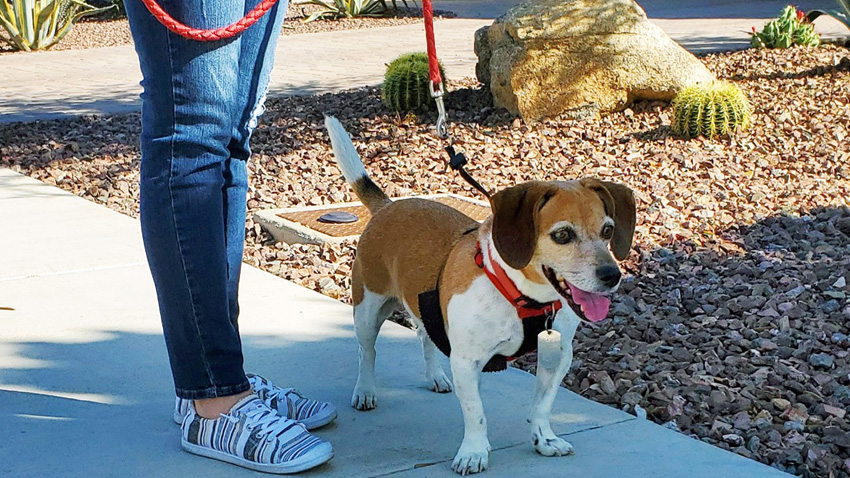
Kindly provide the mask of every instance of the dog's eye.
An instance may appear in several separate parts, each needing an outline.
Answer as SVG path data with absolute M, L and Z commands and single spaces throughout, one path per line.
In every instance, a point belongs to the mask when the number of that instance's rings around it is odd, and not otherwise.
M 574 231 L 570 228 L 563 228 L 555 231 L 551 233 L 551 237 L 554 242 L 558 244 L 567 244 L 573 241 L 576 237 Z
M 605 224 L 602 229 L 601 233 L 601 237 L 604 239 L 611 239 L 614 230 L 613 226 L 609 224 Z

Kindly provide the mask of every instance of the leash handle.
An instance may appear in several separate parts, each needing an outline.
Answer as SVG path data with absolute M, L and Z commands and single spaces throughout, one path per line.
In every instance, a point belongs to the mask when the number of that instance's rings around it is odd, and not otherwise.
M 490 192 L 468 174 L 464 167 L 467 163 L 467 160 L 463 154 L 464 153 L 457 153 L 451 144 L 445 147 L 445 149 L 450 158 L 450 167 L 459 173 L 463 179 L 481 193 L 489 200 L 491 196 Z
M 240 34 L 253 25 L 275 5 L 278 0 L 264 0 L 242 18 L 233 24 L 224 27 L 213 29 L 199 29 L 190 27 L 176 20 L 170 15 L 154 0 L 141 0 L 146 7 L 155 18 L 169 30 L 187 39 L 205 42 L 223 40 L 228 39 Z

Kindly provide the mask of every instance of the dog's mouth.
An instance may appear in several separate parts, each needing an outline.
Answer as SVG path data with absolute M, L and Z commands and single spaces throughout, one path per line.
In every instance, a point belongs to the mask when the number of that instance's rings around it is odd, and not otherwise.
M 610 298 L 601 294 L 588 292 L 580 289 L 561 277 L 552 269 L 543 265 L 543 270 L 544 274 L 551 284 L 567 302 L 573 310 L 581 319 L 593 322 L 598 322 L 603 320 L 607 317 L 610 306 Z

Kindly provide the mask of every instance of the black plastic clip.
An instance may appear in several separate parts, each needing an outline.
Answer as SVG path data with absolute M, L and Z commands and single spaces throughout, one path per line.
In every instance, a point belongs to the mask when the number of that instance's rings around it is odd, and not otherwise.
M 462 178 L 477 190 L 483 194 L 489 200 L 492 194 L 486 189 L 466 172 L 464 168 L 468 161 L 467 160 L 463 153 L 456 152 L 452 145 L 447 145 L 445 149 L 449 156 L 450 160 L 450 166 L 453 170 L 458 171 Z

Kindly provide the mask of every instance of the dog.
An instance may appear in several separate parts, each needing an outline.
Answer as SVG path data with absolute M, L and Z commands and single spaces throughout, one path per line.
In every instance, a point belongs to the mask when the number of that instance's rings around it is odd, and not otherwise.
M 626 186 L 591 178 L 569 181 L 529 181 L 502 190 L 491 197 L 492 214 L 480 224 L 449 206 L 418 198 L 393 201 L 370 179 L 348 133 L 336 118 L 327 117 L 325 122 L 337 162 L 345 178 L 372 216 L 361 236 L 352 270 L 352 292 L 356 336 L 359 342 L 359 372 L 350 405 L 361 411 L 377 407 L 374 366 L 376 357 L 375 343 L 380 327 L 400 303 L 416 323 L 424 355 L 426 380 L 431 390 L 442 393 L 452 391 L 452 384 L 438 360 L 439 350 L 449 353 L 455 393 L 461 404 L 464 421 L 464 437 L 451 466 L 460 475 L 482 472 L 488 467 L 490 446 L 479 386 L 481 370 L 504 368 L 504 361 L 528 349 L 531 340 L 528 323 L 535 321 L 559 332 L 561 353 L 554 369 L 537 371 L 537 382 L 529 418 L 534 449 L 545 457 L 573 454 L 573 445 L 555 435 L 550 425 L 550 413 L 557 390 L 572 364 L 572 339 L 581 321 L 599 322 L 607 316 L 611 295 L 618 287 L 622 276 L 617 261 L 627 257 L 633 240 L 636 213 L 633 192 Z

